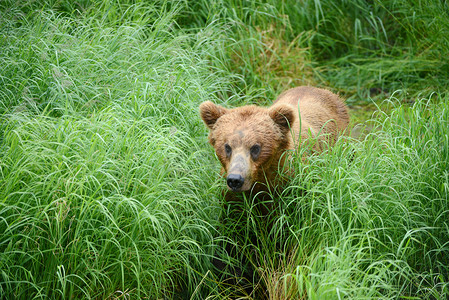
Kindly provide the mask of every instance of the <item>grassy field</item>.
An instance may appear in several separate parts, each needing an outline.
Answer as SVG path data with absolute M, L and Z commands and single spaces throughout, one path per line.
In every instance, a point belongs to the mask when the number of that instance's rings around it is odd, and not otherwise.
M 446 299 L 449 295 L 449 41 L 449 7 L 446 1 L 398 1 L 238 0 L 80 1 L 58 0 L 32 1 L 5 0 L 0 2 L 0 299 L 8 299 L 324 299 Z M 323 86 L 344 96 L 351 109 L 353 134 L 340 139 L 334 148 L 301 164 L 302 149 L 292 163 L 296 172 L 282 194 L 273 199 L 276 204 L 271 216 L 263 218 L 254 210 L 254 198 L 233 207 L 236 222 L 224 222 L 230 213 L 221 206 L 224 183 L 219 177 L 219 163 L 207 141 L 207 131 L 199 116 L 198 105 L 207 99 L 230 107 L 249 103 L 267 105 L 283 90 L 298 85 Z M 253 281 L 244 278 L 228 281 L 235 268 L 252 274 Z M 216 259 L 226 263 L 227 269 L 214 268 Z

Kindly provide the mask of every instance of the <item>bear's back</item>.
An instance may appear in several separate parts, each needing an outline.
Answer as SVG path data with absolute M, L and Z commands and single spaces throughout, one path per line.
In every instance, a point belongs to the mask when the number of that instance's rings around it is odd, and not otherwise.
M 298 113 L 298 117 L 302 124 L 302 130 L 309 128 L 316 132 L 321 132 L 324 125 L 324 132 L 332 135 L 334 140 L 339 132 L 343 131 L 348 126 L 349 120 L 349 114 L 343 100 L 337 95 L 325 89 L 312 87 L 302 86 L 287 90 L 280 95 L 273 104 L 288 104 Z M 300 124 L 294 124 L 296 131 Z

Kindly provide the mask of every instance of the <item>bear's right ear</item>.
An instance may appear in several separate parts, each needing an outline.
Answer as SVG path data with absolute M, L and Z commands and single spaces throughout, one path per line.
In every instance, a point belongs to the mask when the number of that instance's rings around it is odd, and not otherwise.
M 200 114 L 202 119 L 209 129 L 213 129 L 214 124 L 215 124 L 218 119 L 219 118 L 226 113 L 227 113 L 227 109 L 215 104 L 210 101 L 206 101 L 201 104 L 199 108 L 200 110 Z

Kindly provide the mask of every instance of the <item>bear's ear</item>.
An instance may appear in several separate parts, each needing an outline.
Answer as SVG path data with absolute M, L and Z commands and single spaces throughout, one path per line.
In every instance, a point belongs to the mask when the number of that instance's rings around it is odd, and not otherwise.
M 210 101 L 206 101 L 201 104 L 199 108 L 200 110 L 200 114 L 202 119 L 209 129 L 213 129 L 214 124 L 215 124 L 218 119 L 219 118 L 226 113 L 227 113 L 227 109 L 215 104 Z
M 269 115 L 273 120 L 276 124 L 277 124 L 283 129 L 289 130 L 290 126 L 292 126 L 292 124 L 294 120 L 294 113 L 293 109 L 289 106 L 280 104 L 273 107 L 269 109 Z

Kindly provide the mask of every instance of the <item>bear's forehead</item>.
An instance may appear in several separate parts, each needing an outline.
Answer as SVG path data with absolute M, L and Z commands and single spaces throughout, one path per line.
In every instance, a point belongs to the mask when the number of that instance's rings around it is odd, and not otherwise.
M 248 127 L 237 127 L 233 128 L 228 128 L 227 130 L 221 131 L 219 136 L 217 140 L 221 141 L 221 143 L 227 143 L 232 147 L 236 147 L 240 146 L 249 147 L 257 143 L 262 144 L 269 144 L 269 141 L 273 138 L 270 138 L 271 135 L 269 130 L 263 130 L 262 128 Z
M 218 120 L 214 131 L 217 139 L 232 145 L 245 144 L 251 145 L 255 143 L 260 143 L 266 140 L 274 134 L 277 134 L 277 129 L 274 125 L 274 123 L 267 113 L 262 112 L 250 113 L 243 113 L 236 111 L 238 112 L 232 112 L 224 115 Z
M 256 124 L 265 124 L 265 126 L 272 124 L 271 119 L 266 111 L 262 109 L 255 109 L 255 107 L 243 107 L 234 109 L 220 117 L 218 121 L 221 123 L 226 124 L 232 123 L 234 126 L 243 127 L 250 127 Z

